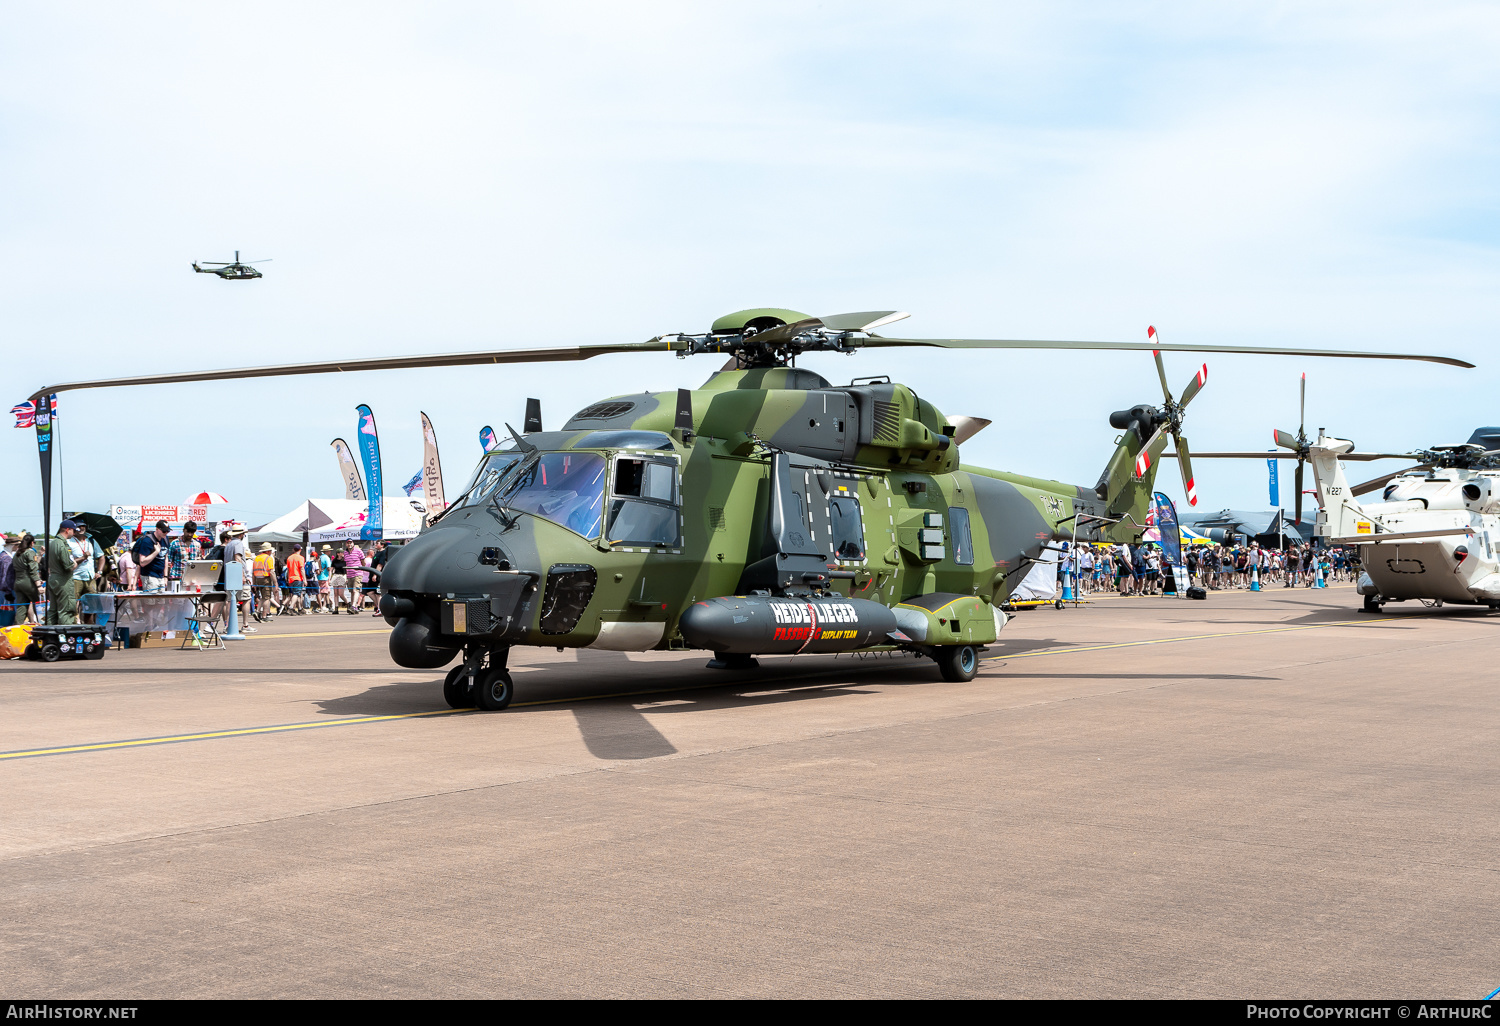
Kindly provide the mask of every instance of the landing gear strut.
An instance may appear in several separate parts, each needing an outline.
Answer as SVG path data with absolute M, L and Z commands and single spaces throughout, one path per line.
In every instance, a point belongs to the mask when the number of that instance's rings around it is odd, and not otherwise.
M 464 661 L 450 670 L 444 679 L 443 692 L 445 701 L 454 709 L 476 707 L 486 711 L 498 711 L 507 707 L 513 698 L 513 682 L 506 668 L 509 646 L 501 646 L 491 649 L 475 645 L 466 650 Z
M 1381 612 L 1383 604 L 1378 595 L 1365 595 L 1363 602 L 1363 610 L 1367 613 L 1377 613 Z

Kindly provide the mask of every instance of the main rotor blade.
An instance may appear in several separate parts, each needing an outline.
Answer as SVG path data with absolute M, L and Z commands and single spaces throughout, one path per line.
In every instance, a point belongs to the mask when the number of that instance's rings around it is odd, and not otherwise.
M 1432 355 L 1294 348 L 1249 346 L 1083 341 L 974 339 L 921 339 L 874 336 L 859 343 L 866 348 L 921 346 L 957 349 L 1041 349 L 1064 350 L 1149 350 L 1303 356 L 1424 361 L 1471 369 L 1476 365 L 1459 359 Z
M 1300 386 L 1299 413 L 1299 429 L 1298 438 L 1305 438 L 1305 405 L 1306 383 L 1306 375 L 1304 371 L 1301 375 Z
M 1198 501 L 1192 469 L 1189 449 L 1186 437 L 1178 435 L 1175 440 L 1177 446 L 1176 453 L 1179 463 L 1186 496 L 1190 506 L 1196 506 Z
M 1202 389 L 1206 385 L 1207 375 L 1207 367 L 1205 362 L 1194 377 L 1183 390 L 1182 397 L 1179 403 L 1179 410 L 1185 409 L 1188 404 Z
M 948 420 L 956 427 L 953 444 L 961 445 L 983 429 L 993 423 L 991 419 L 962 415 L 951 415 Z
M 910 313 L 895 311 L 875 311 L 840 314 L 819 318 L 824 327 L 838 331 L 870 331 L 878 327 L 910 317 Z
M 674 335 L 642 342 L 553 348 L 386 357 L 202 371 L 181 372 L 105 379 L 51 385 L 37 391 L 31 398 L 35 399 L 49 394 L 82 389 L 134 385 L 184 383 L 188 382 L 378 370 L 540 362 L 562 362 L 579 361 L 606 354 L 641 352 L 671 352 L 684 350 L 687 344 Z
M 1163 392 L 1165 403 L 1170 404 L 1174 401 L 1168 384 L 1163 361 L 1159 349 L 1153 349 L 1153 355 L 1160 382 Z
M 1194 455 L 1200 459 L 1276 459 L 1291 460 L 1299 458 L 1297 451 L 1286 452 L 1266 451 L 1261 452 L 1241 451 L 1239 452 L 1199 452 Z M 1418 458 L 1411 454 L 1373 453 L 1345 453 L 1337 458 L 1342 461 L 1376 461 L 1390 459 L 1399 459 L 1408 460 Z

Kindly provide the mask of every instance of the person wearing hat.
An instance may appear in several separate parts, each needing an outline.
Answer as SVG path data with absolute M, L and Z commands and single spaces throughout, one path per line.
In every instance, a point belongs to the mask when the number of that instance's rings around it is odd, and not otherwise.
M 159 520 L 150 534 L 144 535 L 136 541 L 131 550 L 141 574 L 141 592 L 149 594 L 160 593 L 165 590 L 167 569 L 166 546 L 168 535 L 168 524 L 163 520 Z
M 229 541 L 224 545 L 223 557 L 226 563 L 233 561 L 240 561 L 243 571 L 243 579 L 248 585 L 252 580 L 251 558 L 248 544 L 245 539 L 246 528 L 241 524 L 235 524 L 228 528 Z M 250 593 L 249 587 L 238 592 L 239 599 L 241 631 L 253 631 L 254 629 L 243 624 Z
M 260 618 L 264 620 L 275 614 L 275 600 L 276 564 L 273 545 L 269 542 L 262 542 L 252 564 L 252 579 L 256 604 Z
M 74 573 L 77 594 L 80 595 L 98 592 L 104 557 L 104 551 L 90 535 L 86 524 L 81 521 L 75 521 L 75 535 L 70 544 L 70 548 L 74 548 L 79 561 Z
M 51 539 L 47 552 L 47 599 L 50 607 L 46 622 L 65 625 L 77 623 L 77 599 L 74 572 L 82 560 L 76 557 L 70 543 L 74 536 L 77 525 L 72 519 L 66 519 L 61 522 L 58 535 Z

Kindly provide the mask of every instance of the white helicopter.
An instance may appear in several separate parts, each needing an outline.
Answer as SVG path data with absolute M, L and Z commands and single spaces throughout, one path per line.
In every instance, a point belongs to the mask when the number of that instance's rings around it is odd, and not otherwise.
M 1296 521 L 1301 524 L 1304 463 L 1312 462 L 1320 508 L 1312 532 L 1328 545 L 1361 547 L 1363 571 L 1356 586 L 1366 612 L 1379 612 L 1387 601 L 1419 600 L 1438 606 L 1450 602 L 1500 607 L 1500 445 L 1500 432 L 1482 427 L 1464 445 L 1446 445 L 1405 453 L 1357 453 L 1353 441 L 1330 437 L 1321 428 L 1315 441 L 1308 440 L 1303 424 L 1296 435 L 1276 429 L 1274 442 L 1288 453 L 1194 453 L 1201 458 L 1295 458 Z M 1418 465 L 1351 486 L 1345 477 L 1344 462 L 1412 458 Z M 1383 489 L 1379 500 L 1361 503 L 1357 497 Z M 1302 406 L 1305 412 L 1306 375 L 1302 377 Z
M 1354 447 L 1351 441 L 1329 437 L 1320 430 L 1317 440 L 1303 447 L 1285 444 L 1298 441 L 1278 431 L 1277 443 L 1298 450 L 1313 466 L 1320 503 L 1314 533 L 1328 544 L 1361 546 L 1364 572 L 1356 585 L 1367 612 L 1379 612 L 1386 601 L 1423 600 L 1439 606 L 1447 602 L 1487 605 L 1500 610 L 1500 452 L 1475 443 L 1441 446 L 1410 455 L 1424 461 L 1417 466 L 1353 487 L 1346 480 L 1343 461 Z M 1385 486 L 1379 502 L 1360 503 L 1357 496 Z

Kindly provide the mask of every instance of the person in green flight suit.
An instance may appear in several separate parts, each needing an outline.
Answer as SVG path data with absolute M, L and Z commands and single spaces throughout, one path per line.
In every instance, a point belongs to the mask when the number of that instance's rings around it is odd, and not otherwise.
M 68 542 L 76 533 L 77 525 L 72 519 L 66 519 L 61 522 L 58 536 L 51 539 L 48 549 L 47 566 L 47 595 L 50 611 L 47 621 L 60 625 L 77 624 L 77 596 L 74 570 L 80 561 L 75 558 Z

